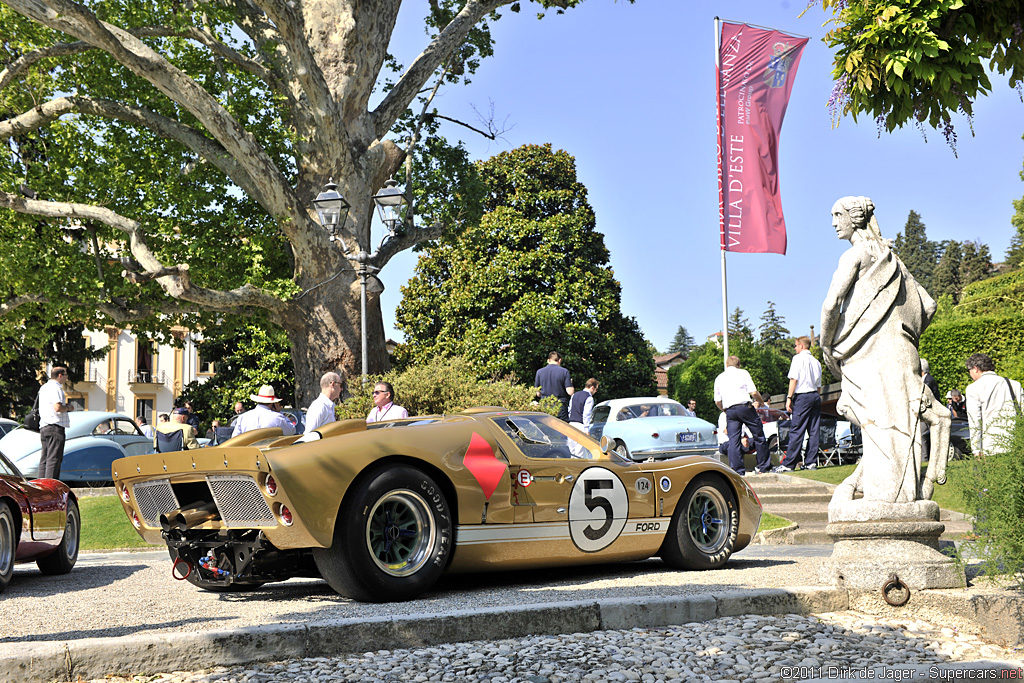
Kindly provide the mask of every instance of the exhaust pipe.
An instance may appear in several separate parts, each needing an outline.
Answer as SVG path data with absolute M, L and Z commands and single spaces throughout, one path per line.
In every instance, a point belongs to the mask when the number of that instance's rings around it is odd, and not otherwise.
M 205 522 L 218 518 L 218 513 L 215 503 L 211 502 L 205 504 L 188 508 L 175 510 L 161 515 L 160 520 L 161 528 L 165 531 L 178 530 L 183 532 Z

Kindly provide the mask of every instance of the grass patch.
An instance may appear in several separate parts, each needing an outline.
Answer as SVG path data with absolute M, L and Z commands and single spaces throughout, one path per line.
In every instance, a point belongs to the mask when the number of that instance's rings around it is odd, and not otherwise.
M 969 463 L 963 460 L 947 463 L 947 484 L 940 486 L 936 484 L 932 499 L 943 509 L 955 511 L 967 514 L 971 514 L 964 502 L 964 492 L 969 480 Z M 813 471 L 801 470 L 789 474 L 796 477 L 833 484 L 839 484 L 854 471 L 856 465 L 821 467 Z M 926 469 L 925 465 L 921 470 L 923 478 Z
M 117 497 L 113 495 L 86 497 L 78 499 L 82 521 L 80 548 L 84 550 L 106 550 L 118 548 L 151 548 L 155 547 L 145 542 L 134 529 Z
M 790 520 L 765 512 L 762 514 L 760 524 L 757 530 L 757 532 L 765 531 L 789 526 L 793 523 Z

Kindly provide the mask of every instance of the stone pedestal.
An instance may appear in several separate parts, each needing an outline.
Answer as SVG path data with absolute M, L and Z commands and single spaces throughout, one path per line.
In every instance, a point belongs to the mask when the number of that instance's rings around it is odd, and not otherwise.
M 966 587 L 964 571 L 954 560 L 940 552 L 938 540 L 945 528 L 939 521 L 939 506 L 931 501 L 916 501 L 912 503 L 882 503 L 875 501 L 835 501 L 829 507 L 829 524 L 825 531 L 836 541 L 831 558 L 823 563 L 820 578 L 824 583 L 855 590 L 880 591 L 893 575 L 912 590 L 947 588 Z

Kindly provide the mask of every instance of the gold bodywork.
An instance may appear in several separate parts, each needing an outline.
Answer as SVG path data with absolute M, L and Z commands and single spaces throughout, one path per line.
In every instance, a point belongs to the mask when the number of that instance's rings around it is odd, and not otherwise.
M 445 491 L 455 522 L 455 545 L 450 571 L 471 571 L 565 565 L 647 558 L 659 551 L 680 498 L 694 477 L 705 472 L 725 483 L 736 497 L 739 520 L 735 551 L 749 544 L 760 521 L 761 505 L 745 481 L 719 462 L 698 456 L 648 463 L 633 463 L 601 451 L 597 443 L 564 422 L 530 413 L 513 413 L 496 409 L 475 409 L 462 414 L 414 418 L 368 426 L 361 420 L 338 421 L 320 429 L 321 439 L 303 443 L 298 436 L 282 437 L 276 429 L 245 433 L 216 447 L 172 453 L 131 456 L 113 462 L 112 477 L 127 514 L 142 523 L 139 532 L 148 543 L 163 544 L 159 523 L 145 520 L 134 489 L 166 481 L 175 487 L 202 486 L 210 476 L 254 481 L 274 517 L 245 527 L 260 530 L 271 544 L 282 550 L 331 546 L 342 501 L 354 483 L 373 470 L 402 462 L 427 472 Z M 568 437 L 578 457 L 530 457 L 507 428 L 515 417 L 545 420 L 544 424 Z M 196 529 L 238 529 L 219 518 L 202 522 Z M 274 496 L 268 492 L 267 478 L 272 475 L 278 487 Z M 291 525 L 282 522 L 282 505 L 291 512 Z

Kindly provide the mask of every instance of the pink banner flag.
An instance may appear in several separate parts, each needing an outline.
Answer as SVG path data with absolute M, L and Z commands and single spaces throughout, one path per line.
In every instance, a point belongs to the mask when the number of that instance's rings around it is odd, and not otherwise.
M 718 100 L 718 170 L 721 247 L 725 251 L 786 254 L 787 241 L 778 180 L 778 139 L 803 47 L 808 42 L 808 38 L 796 38 L 777 31 L 723 22 L 717 74 Z

